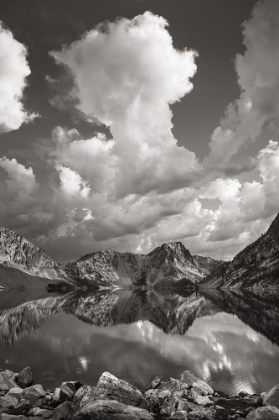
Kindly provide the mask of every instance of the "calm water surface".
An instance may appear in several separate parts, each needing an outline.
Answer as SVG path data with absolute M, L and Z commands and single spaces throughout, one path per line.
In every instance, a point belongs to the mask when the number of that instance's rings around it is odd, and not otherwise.
M 217 389 L 230 393 L 237 393 L 244 390 L 250 393 L 267 390 L 279 382 L 279 326 L 278 305 L 267 300 L 228 295 L 203 296 L 198 294 L 187 296 L 172 295 L 168 296 L 153 292 L 145 292 L 137 293 L 126 291 L 110 294 L 51 296 L 41 292 L 17 292 L 8 290 L 0 292 L 0 367 L 17 371 L 28 365 L 31 367 L 35 381 L 51 389 L 66 380 L 79 380 L 83 383 L 95 385 L 102 373 L 106 370 L 142 389 L 157 375 L 163 379 L 170 377 L 178 378 L 184 369 L 190 369 Z

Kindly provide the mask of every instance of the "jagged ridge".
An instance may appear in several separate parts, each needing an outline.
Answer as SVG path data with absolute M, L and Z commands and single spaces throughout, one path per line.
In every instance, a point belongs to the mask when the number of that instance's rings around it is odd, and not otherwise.
M 76 262 L 67 264 L 64 269 L 71 277 L 75 277 L 77 281 L 79 280 L 86 281 L 97 286 L 113 284 L 123 287 L 128 286 L 154 286 L 162 282 L 168 284 L 184 280 L 185 285 L 193 285 L 201 281 L 210 271 L 210 267 L 215 268 L 221 262 L 203 257 L 192 256 L 190 252 L 184 246 L 181 242 L 172 242 L 161 245 L 146 255 L 108 251 L 101 251 L 87 255 L 81 258 Z
M 267 232 L 243 250 L 237 254 L 231 262 L 226 262 L 216 268 L 203 282 L 203 286 L 208 287 L 218 287 L 233 288 L 241 287 L 250 288 L 254 290 L 263 288 L 268 289 L 278 289 L 279 285 L 279 213 L 270 226 Z

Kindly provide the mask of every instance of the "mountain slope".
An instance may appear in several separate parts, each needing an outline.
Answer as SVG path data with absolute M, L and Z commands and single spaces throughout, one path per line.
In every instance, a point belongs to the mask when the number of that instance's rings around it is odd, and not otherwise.
M 20 235 L 8 228 L 0 228 L 0 265 L 1 271 L 0 282 L 0 286 L 7 287 L 7 284 L 1 284 L 1 279 L 5 276 L 7 282 L 10 275 L 11 281 L 11 286 L 16 286 L 16 282 L 19 285 L 26 283 L 26 285 L 33 283 L 29 276 L 35 276 L 38 278 L 44 278 L 46 285 L 49 279 L 54 280 L 63 280 L 68 281 L 68 277 L 63 269 L 61 265 L 52 260 L 43 250 L 37 247 Z M 13 271 L 14 268 L 17 271 Z M 36 283 L 34 279 L 34 284 Z
M 214 267 L 221 263 L 213 259 L 214 263 L 209 262 L 205 263 L 204 257 L 193 257 L 180 241 L 161 245 L 147 255 L 143 255 L 110 251 L 101 251 L 87 255 L 81 258 L 77 262 L 65 264 L 65 270 L 70 276 L 78 281 L 83 281 L 100 286 L 114 285 L 122 287 L 129 286 L 154 286 L 162 282 L 169 283 L 176 283 L 183 280 L 183 283 L 191 285 L 198 283 L 210 272 L 210 264 Z
M 204 287 L 218 287 L 233 288 L 241 287 L 250 288 L 254 290 L 263 288 L 272 290 L 279 288 L 279 213 L 270 226 L 267 232 L 235 256 L 231 262 L 226 262 L 216 268 L 205 280 L 202 285 Z
M 86 255 L 76 261 L 61 265 L 54 261 L 41 249 L 35 246 L 20 235 L 7 228 L 0 228 L 0 275 L 0 287 L 29 287 L 33 288 L 40 287 L 52 280 L 61 280 L 72 283 L 79 287 L 84 285 L 97 288 L 104 287 L 131 287 L 146 286 L 153 287 L 159 285 L 166 287 L 175 284 L 181 288 L 190 287 L 200 282 L 215 267 L 221 263 L 209 258 L 191 255 L 181 242 L 174 242 L 161 245 L 147 255 L 143 255 L 110 251 L 101 251 Z

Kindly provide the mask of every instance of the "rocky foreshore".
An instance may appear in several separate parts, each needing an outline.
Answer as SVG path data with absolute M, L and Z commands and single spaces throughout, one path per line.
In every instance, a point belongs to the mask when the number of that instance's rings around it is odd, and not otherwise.
M 229 396 L 215 391 L 205 382 L 189 371 L 184 371 L 179 380 L 171 378 L 167 381 L 161 381 L 157 376 L 143 393 L 127 382 L 117 378 L 108 372 L 103 373 L 96 386 L 84 385 L 77 381 L 64 382 L 53 391 L 46 390 L 39 384 L 33 385 L 32 373 L 29 367 L 25 367 L 19 374 L 8 370 L 0 371 L 0 420 L 39 420 L 43 419 L 64 420 L 147 420 L 169 419 L 176 420 L 182 419 L 197 420 L 217 419 L 222 420 L 246 419 L 250 420 L 279 420 L 279 385 L 260 395 L 252 395 L 242 392 L 237 396 Z

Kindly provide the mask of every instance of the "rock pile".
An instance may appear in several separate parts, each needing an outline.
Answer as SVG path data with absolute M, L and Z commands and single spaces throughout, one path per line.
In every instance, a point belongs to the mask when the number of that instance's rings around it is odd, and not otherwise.
M 189 371 L 184 371 L 179 380 L 171 378 L 164 382 L 157 377 L 153 380 L 148 388 L 142 392 L 127 382 L 117 378 L 108 372 L 103 373 L 96 386 L 83 385 L 79 381 L 64 382 L 54 391 L 45 391 L 41 385 L 32 385 L 33 381 L 31 370 L 27 367 L 18 374 L 7 370 L 0 372 L 0 420 L 39 420 L 43 419 L 64 420 L 176 420 L 184 419 L 193 420 L 240 420 L 245 418 L 249 420 L 279 420 L 279 384 L 268 392 L 261 395 L 252 395 L 242 392 L 237 396 L 229 396 L 216 392 L 205 382 Z

